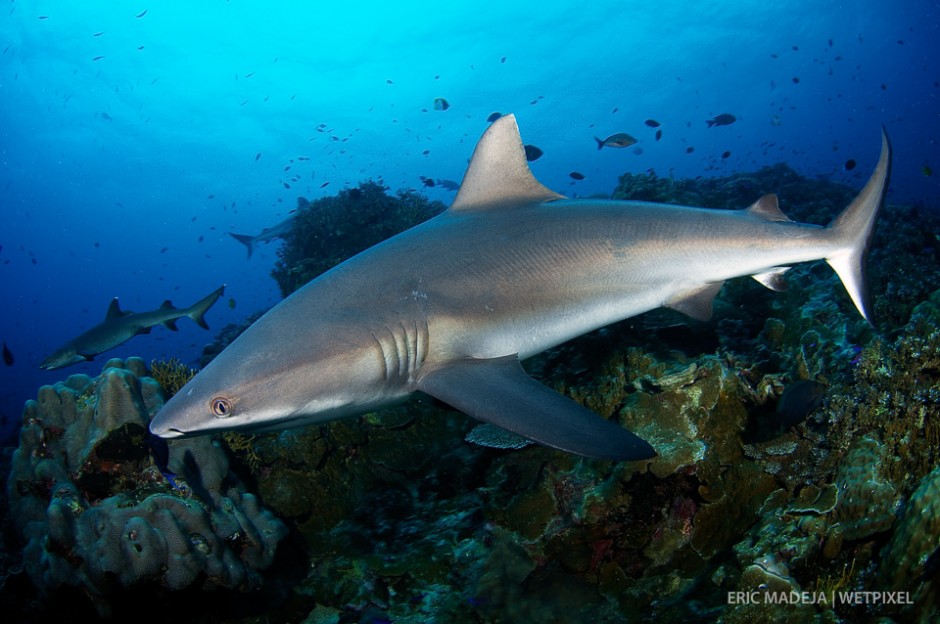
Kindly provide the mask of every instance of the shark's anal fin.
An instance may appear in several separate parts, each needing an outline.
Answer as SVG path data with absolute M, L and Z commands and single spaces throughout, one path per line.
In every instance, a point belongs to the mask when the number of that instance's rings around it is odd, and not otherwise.
M 418 389 L 482 421 L 491 423 L 544 445 L 591 458 L 620 461 L 651 459 L 657 455 L 652 446 L 637 436 L 529 377 L 515 355 L 492 359 L 467 359 L 451 362 L 427 373 L 418 382 Z
M 775 267 L 765 272 L 752 275 L 754 279 L 769 289 L 780 292 L 787 290 L 787 284 L 783 276 L 792 267 Z

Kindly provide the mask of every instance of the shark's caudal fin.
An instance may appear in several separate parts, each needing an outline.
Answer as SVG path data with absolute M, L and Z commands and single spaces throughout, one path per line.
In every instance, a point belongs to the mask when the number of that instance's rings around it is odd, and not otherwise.
M 857 308 L 863 317 L 872 325 L 871 308 L 865 280 L 865 262 L 876 216 L 883 202 L 890 173 L 891 149 L 887 135 L 883 129 L 881 154 L 875 170 L 865 186 L 848 207 L 843 210 L 828 226 L 839 243 L 837 251 L 826 258 L 831 267 L 836 271 Z
M 253 250 L 253 246 L 255 238 L 254 236 L 231 233 L 230 234 L 233 238 L 247 247 L 247 257 L 250 258 L 252 254 Z
M 541 444 L 591 458 L 619 461 L 652 459 L 657 454 L 651 445 L 626 429 L 604 418 L 528 376 L 515 355 L 492 359 L 469 359 L 450 362 L 425 374 L 418 382 L 418 389 L 445 402 L 471 416 L 525 437 Z
M 186 315 L 204 329 L 210 329 L 204 319 L 204 315 L 208 310 L 219 298 L 224 292 L 225 284 L 206 297 L 189 307 L 186 311 Z

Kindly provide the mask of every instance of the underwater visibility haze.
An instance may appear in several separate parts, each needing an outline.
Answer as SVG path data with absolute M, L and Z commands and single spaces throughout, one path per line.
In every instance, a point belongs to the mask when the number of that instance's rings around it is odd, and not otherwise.
M 11 0 L 0 18 L 0 271 L 5 299 L 0 311 L 0 429 L 5 443 L 2 577 L 3 608 L 24 618 L 33 595 L 37 621 L 60 613 L 65 596 L 95 616 L 130 615 L 140 595 L 182 605 L 204 596 L 184 617 L 318 622 L 853 621 L 874 614 L 893 622 L 929 621 L 937 615 L 940 461 L 940 187 L 937 183 L 940 9 L 935 2 L 826 4 L 815 2 L 559 2 L 449 3 L 51 2 Z M 867 274 L 873 325 L 862 318 L 864 289 L 820 261 L 787 271 L 787 291 L 774 293 L 751 280 L 731 279 L 717 295 L 714 317 L 658 310 L 557 346 L 525 363 L 528 375 L 654 447 L 621 463 L 589 460 L 515 439 L 424 397 L 357 419 L 255 436 L 233 433 L 165 441 L 146 434 L 165 402 L 254 319 L 311 279 L 360 251 L 440 213 L 454 201 L 478 139 L 514 115 L 529 169 L 547 189 L 573 199 L 627 199 L 721 209 L 745 209 L 769 192 L 779 195 L 779 209 L 762 200 L 753 215 L 826 225 L 852 201 L 878 164 L 883 129 L 893 151 L 885 205 L 875 225 Z M 421 389 L 447 402 L 467 378 L 457 375 Z M 454 257 L 470 257 L 493 246 L 455 237 Z M 781 288 L 778 270 L 759 281 Z

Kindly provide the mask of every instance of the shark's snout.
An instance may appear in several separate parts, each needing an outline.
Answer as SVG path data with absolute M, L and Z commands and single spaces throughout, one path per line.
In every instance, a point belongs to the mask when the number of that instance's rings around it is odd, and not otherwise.
M 161 438 L 167 439 L 180 438 L 185 436 L 185 432 L 173 427 L 168 427 L 156 420 L 155 420 L 150 423 L 149 429 L 151 433 Z

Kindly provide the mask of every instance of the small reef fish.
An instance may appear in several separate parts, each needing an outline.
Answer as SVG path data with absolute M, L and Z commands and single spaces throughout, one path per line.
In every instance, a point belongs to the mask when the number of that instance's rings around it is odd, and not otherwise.
M 602 140 L 598 137 L 594 137 L 599 150 L 605 147 L 616 148 L 625 148 L 633 145 L 637 143 L 636 139 L 630 135 L 625 133 L 615 133 Z
M 444 98 L 439 97 L 435 99 L 433 105 L 434 110 L 442 111 L 446 111 L 450 106 L 449 102 Z
M 737 120 L 734 115 L 728 113 L 724 113 L 718 115 L 713 118 L 706 121 L 707 127 L 720 126 L 724 126 L 733 124 Z
M 2 347 L 2 356 L 5 366 L 12 366 L 15 361 L 14 355 L 8 347 L 4 340 Z
M 183 491 L 176 480 L 176 474 L 170 471 L 168 466 L 169 458 L 169 447 L 167 441 L 149 432 L 148 433 L 145 443 L 149 450 L 155 465 L 162 476 L 166 479 L 174 490 Z
M 531 162 L 537 160 L 543 155 L 543 151 L 539 148 L 533 145 L 528 145 L 524 145 L 525 156 L 527 161 Z
M 491 123 L 502 117 L 502 113 L 496 112 L 492 112 L 487 118 L 487 122 Z
M 188 308 L 176 309 L 168 299 L 156 310 L 140 313 L 122 311 L 116 297 L 110 304 L 104 321 L 61 346 L 43 361 L 40 367 L 46 370 L 52 370 L 85 361 L 90 361 L 97 355 L 120 345 L 137 335 L 149 333 L 154 325 L 162 325 L 173 331 L 178 331 L 174 321 L 185 316 L 190 318 L 203 329 L 209 328 L 204 319 L 205 314 L 224 292 L 224 285 Z
M 828 385 L 812 380 L 800 380 L 787 385 L 778 401 L 776 410 L 779 426 L 785 430 L 805 420 L 822 402 L 828 389 Z
M 569 175 L 572 179 L 580 181 L 585 179 L 585 177 L 582 173 L 575 171 L 573 171 L 569 173 Z
M 661 123 L 656 120 L 652 119 L 648 119 L 643 123 L 649 127 L 653 128 L 657 128 L 661 126 Z
M 459 183 L 452 180 L 446 179 L 437 180 L 437 185 L 441 187 L 451 191 L 455 191 L 459 189 Z
M 890 144 L 883 133 L 879 161 L 863 190 L 827 227 L 801 223 L 786 218 L 775 195 L 765 195 L 743 210 L 720 210 L 640 202 L 566 198 L 542 185 L 528 167 L 515 117 L 507 114 L 488 127 L 476 147 L 456 197 L 448 210 L 337 265 L 283 300 L 239 336 L 164 405 L 150 423 L 150 432 L 170 439 L 230 430 L 264 432 L 356 416 L 400 402 L 419 390 L 473 417 L 541 444 L 587 457 L 618 461 L 647 460 L 657 456 L 652 445 L 621 426 L 618 419 L 607 420 L 526 374 L 521 361 L 590 331 L 665 305 L 702 321 L 712 316 L 714 298 L 726 280 L 749 275 L 767 288 L 780 289 L 782 274 L 792 265 L 823 259 L 833 268 L 864 320 L 872 320 L 863 269 L 872 231 L 883 202 L 890 169 Z

